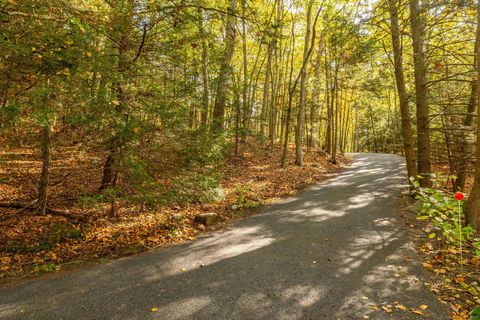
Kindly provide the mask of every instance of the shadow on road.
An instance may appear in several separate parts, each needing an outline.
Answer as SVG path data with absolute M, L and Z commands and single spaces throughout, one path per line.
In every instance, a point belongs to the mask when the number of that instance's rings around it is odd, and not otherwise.
M 399 303 L 412 308 L 424 303 L 430 306 L 431 313 L 428 319 L 447 319 L 440 305 L 423 286 L 421 269 L 409 248 L 409 242 L 397 217 L 398 200 L 405 183 L 403 159 L 397 156 L 376 154 L 356 154 L 354 164 L 337 177 L 278 204 L 266 207 L 262 213 L 192 242 L 120 260 L 100 266 L 0 290 L 0 319 L 279 319 L 361 319 L 368 313 L 372 319 L 393 319 L 382 310 L 372 310 L 369 306 Z M 398 312 L 394 319 L 415 319 L 415 314 Z M 150 312 L 151 307 L 159 308 L 157 312 Z

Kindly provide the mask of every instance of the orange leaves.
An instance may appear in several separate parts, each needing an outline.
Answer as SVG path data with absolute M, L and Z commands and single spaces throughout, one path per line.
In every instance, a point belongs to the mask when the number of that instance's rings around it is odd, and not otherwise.
M 425 262 L 421 264 L 423 265 L 422 266 L 426 269 L 429 270 L 433 270 L 433 268 L 432 264 Z
M 156 209 L 145 208 L 141 205 L 118 201 L 118 213 L 116 217 L 108 217 L 108 204 L 99 203 L 91 207 L 78 205 L 80 196 L 87 194 L 96 194 L 98 186 L 95 182 L 101 174 L 100 170 L 104 155 L 99 153 L 88 153 L 75 147 L 57 148 L 52 156 L 52 181 L 63 181 L 51 188 L 50 206 L 87 218 L 81 228 L 65 217 L 50 215 L 43 216 L 19 215 L 0 224 L 0 243 L 9 243 L 8 250 L 0 251 L 0 278 L 34 275 L 32 270 L 53 272 L 61 266 L 104 257 L 117 257 L 184 240 L 193 240 L 209 226 L 194 223 L 194 218 L 203 212 L 216 212 L 223 220 L 235 216 L 236 210 L 246 211 L 260 203 L 270 202 L 277 198 L 292 194 L 302 188 L 320 181 L 332 175 L 340 169 L 345 159 L 339 157 L 340 165 L 333 165 L 326 157 L 313 152 L 305 154 L 305 167 L 289 166 L 283 170 L 279 165 L 281 155 L 279 149 L 267 150 L 253 144 L 238 157 L 227 158 L 219 173 L 223 176 L 221 183 L 225 190 L 225 199 L 214 203 L 197 203 L 181 207 L 173 204 Z M 25 202 L 35 196 L 30 193 L 36 188 L 35 183 L 41 166 L 32 148 L 16 148 L 2 151 L 0 155 L 16 159 L 0 167 L 0 173 L 11 178 L 4 184 L 0 184 L 0 194 L 9 199 L 20 199 Z M 159 173 L 159 181 L 167 190 L 175 187 L 175 173 L 167 164 Z M 67 234 L 71 235 L 79 231 L 79 237 L 72 239 L 59 234 L 54 230 L 53 225 L 69 226 Z M 15 210 L 1 210 L 0 219 L 14 214 Z M 243 196 L 241 208 L 237 202 L 239 193 Z M 121 102 L 115 99 L 110 102 L 116 107 Z M 87 58 L 94 57 L 94 53 L 84 52 Z M 59 239 L 49 239 L 53 235 Z M 62 179 L 70 172 L 67 179 Z M 37 244 L 47 244 L 42 247 Z
M 417 251 L 424 255 L 425 260 L 422 264 L 423 268 L 431 272 L 436 275 L 435 284 L 430 289 L 439 296 L 440 301 L 450 307 L 452 319 L 461 320 L 470 319 L 469 312 L 475 305 L 480 304 L 480 288 L 477 281 L 476 272 L 480 263 L 480 258 L 474 255 L 468 247 L 462 249 L 464 257 L 461 270 L 459 258 L 460 249 L 451 245 L 446 248 L 437 248 L 430 242 L 422 244 Z M 426 305 L 420 305 L 417 311 L 422 312 L 428 308 Z
M 465 277 L 461 276 L 462 275 L 457 275 L 455 278 L 455 282 L 459 284 L 465 283 Z

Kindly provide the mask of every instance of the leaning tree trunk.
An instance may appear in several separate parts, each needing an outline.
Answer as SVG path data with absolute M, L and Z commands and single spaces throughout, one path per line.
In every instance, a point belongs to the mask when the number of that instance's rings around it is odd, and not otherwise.
M 415 155 L 413 130 L 411 124 L 411 117 L 408 102 L 408 95 L 405 82 L 403 66 L 402 48 L 400 38 L 400 32 L 398 18 L 398 11 L 396 3 L 396 0 L 390 0 L 389 9 L 390 10 L 392 43 L 394 59 L 394 72 L 395 76 L 400 108 L 402 129 L 403 143 L 405 154 L 408 176 L 413 177 L 417 176 L 416 160 Z
M 417 127 L 417 148 L 418 160 L 417 164 L 418 174 L 423 177 L 420 181 L 420 186 L 430 186 L 431 162 L 430 130 L 429 121 L 429 108 L 427 94 L 426 67 L 424 47 L 424 21 L 419 4 L 419 0 L 410 0 L 410 9 L 411 27 L 413 47 L 414 57 L 414 71 L 415 81 L 416 103 Z
M 224 122 L 227 93 L 229 89 L 229 85 L 231 74 L 231 62 L 234 54 L 235 46 L 236 31 L 235 26 L 236 22 L 235 13 L 237 6 L 237 0 L 231 0 L 228 12 L 226 25 L 225 48 L 223 55 L 218 79 L 215 103 L 213 113 L 213 117 L 212 132 L 215 134 L 222 133 L 225 128 Z

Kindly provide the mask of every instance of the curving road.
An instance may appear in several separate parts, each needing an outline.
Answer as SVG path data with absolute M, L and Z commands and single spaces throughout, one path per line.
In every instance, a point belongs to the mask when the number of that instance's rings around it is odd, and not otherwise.
M 403 159 L 397 156 L 382 154 L 356 154 L 352 165 L 337 177 L 275 205 L 266 207 L 261 213 L 194 241 L 97 266 L 0 289 L 0 319 L 70 319 L 74 320 L 101 319 L 229 319 L 329 319 L 363 319 L 366 315 L 371 319 L 448 319 L 443 307 L 424 286 L 425 275 L 410 247 L 410 243 L 398 217 L 400 193 L 404 190 L 405 179 Z M 413 309 L 424 303 L 429 306 L 425 317 L 395 308 L 395 302 Z

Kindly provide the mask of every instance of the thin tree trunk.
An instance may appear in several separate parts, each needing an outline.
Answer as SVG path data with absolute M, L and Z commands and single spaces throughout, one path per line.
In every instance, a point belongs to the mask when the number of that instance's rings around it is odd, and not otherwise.
M 263 88 L 263 93 L 262 106 L 260 120 L 260 139 L 263 144 L 264 140 L 265 134 L 265 129 L 267 114 L 270 102 L 270 93 L 271 83 L 270 85 L 271 79 L 271 63 L 273 52 L 273 47 L 270 42 L 267 54 L 267 63 L 265 73 L 265 80 Z
M 242 101 L 242 105 L 243 113 L 250 116 L 250 108 L 248 98 L 248 86 L 249 82 L 248 71 L 247 43 L 246 32 L 246 0 L 242 0 L 242 46 L 243 68 L 243 82 Z M 243 128 L 241 136 L 241 140 L 244 144 L 247 140 L 248 126 L 248 120 L 246 121 L 244 120 L 248 118 L 245 115 L 243 118 Z
M 327 124 L 325 140 L 325 151 L 330 154 L 332 154 L 332 131 L 333 115 L 331 103 L 331 88 L 332 84 L 331 77 L 331 69 L 329 61 L 327 54 L 325 54 L 325 78 L 326 76 L 325 85 L 326 104 L 327 108 Z
M 302 141 L 304 121 L 305 116 L 306 94 L 306 88 L 307 72 L 305 67 L 301 69 L 300 90 L 300 101 L 299 108 L 297 116 L 296 137 L 295 145 L 296 147 L 296 157 L 295 164 L 299 166 L 303 166 L 303 162 Z M 307 20 L 304 46 L 303 61 L 308 61 L 309 55 L 310 33 L 311 23 L 312 3 L 310 2 L 307 8 Z
M 332 145 L 331 162 L 335 164 L 337 163 L 337 159 L 338 127 L 338 103 L 339 99 L 338 94 L 339 90 L 338 77 L 339 68 L 338 61 L 336 61 L 334 73 L 333 85 L 332 100 L 331 102 L 332 106 L 332 123 L 333 121 L 332 130 Z
M 283 57 L 283 53 L 281 47 L 281 43 L 279 39 L 279 34 L 282 34 L 282 26 L 281 22 L 283 9 L 283 0 L 276 0 L 277 8 L 275 22 L 275 29 L 273 42 L 275 65 L 274 72 L 274 76 L 272 81 L 271 96 L 271 104 L 270 113 L 269 130 L 270 146 L 273 150 L 276 137 L 277 133 L 276 126 L 277 128 L 278 99 L 282 74 L 280 66 L 280 61 L 281 63 Z
M 204 24 L 203 12 L 200 7 L 198 12 L 200 19 L 199 23 L 200 33 L 202 43 L 201 44 L 202 48 L 201 61 L 202 85 L 202 98 L 201 121 L 202 128 L 206 128 L 208 119 L 209 103 L 209 91 L 208 64 L 208 46 L 206 40 L 205 32 L 203 22 Z
M 318 114 L 320 106 L 320 97 L 321 75 L 321 56 L 322 48 L 321 37 L 320 40 L 319 47 L 317 51 L 317 58 L 314 71 L 315 73 L 315 87 L 313 93 L 313 101 L 311 109 L 310 119 L 311 123 L 311 129 L 310 136 L 311 134 L 310 143 L 310 147 L 314 148 L 314 149 L 318 147 L 318 137 L 319 131 Z
M 41 133 L 41 144 L 40 148 L 41 150 L 42 168 L 40 177 L 39 182 L 38 191 L 38 195 L 39 213 L 45 216 L 47 208 L 48 188 L 49 177 L 50 159 L 50 133 L 51 131 L 49 123 L 42 126 Z
M 285 118 L 284 134 L 283 143 L 283 149 L 281 163 L 281 167 L 285 168 L 287 164 L 289 134 L 292 108 L 293 93 L 291 89 L 293 85 L 293 74 L 295 51 L 295 35 L 294 31 L 295 25 L 294 21 L 292 21 L 292 26 L 291 30 L 292 42 L 290 58 L 290 68 L 288 86 L 288 100 L 286 113 Z
M 312 39 L 310 47 L 307 52 L 306 56 L 304 57 L 301 69 L 291 87 L 289 87 L 289 100 L 287 114 L 287 120 L 286 125 L 284 145 L 281 163 L 282 163 L 282 167 L 286 167 L 286 162 L 288 150 L 289 121 L 291 112 L 293 99 L 293 95 L 295 94 L 296 88 L 309 60 L 311 53 L 313 49 L 313 45 L 315 41 L 316 29 L 318 18 L 322 10 L 323 6 L 320 6 L 315 16 L 315 17 L 312 29 L 313 31 L 312 35 Z M 294 35 L 294 25 L 292 22 L 292 38 Z M 300 136 L 302 132 L 300 129 L 299 134 L 300 132 Z M 293 60 L 292 64 L 291 68 L 293 68 Z M 301 120 L 303 122 L 303 116 Z M 291 74 L 290 79 L 291 81 Z M 292 56 L 293 59 L 293 53 Z

